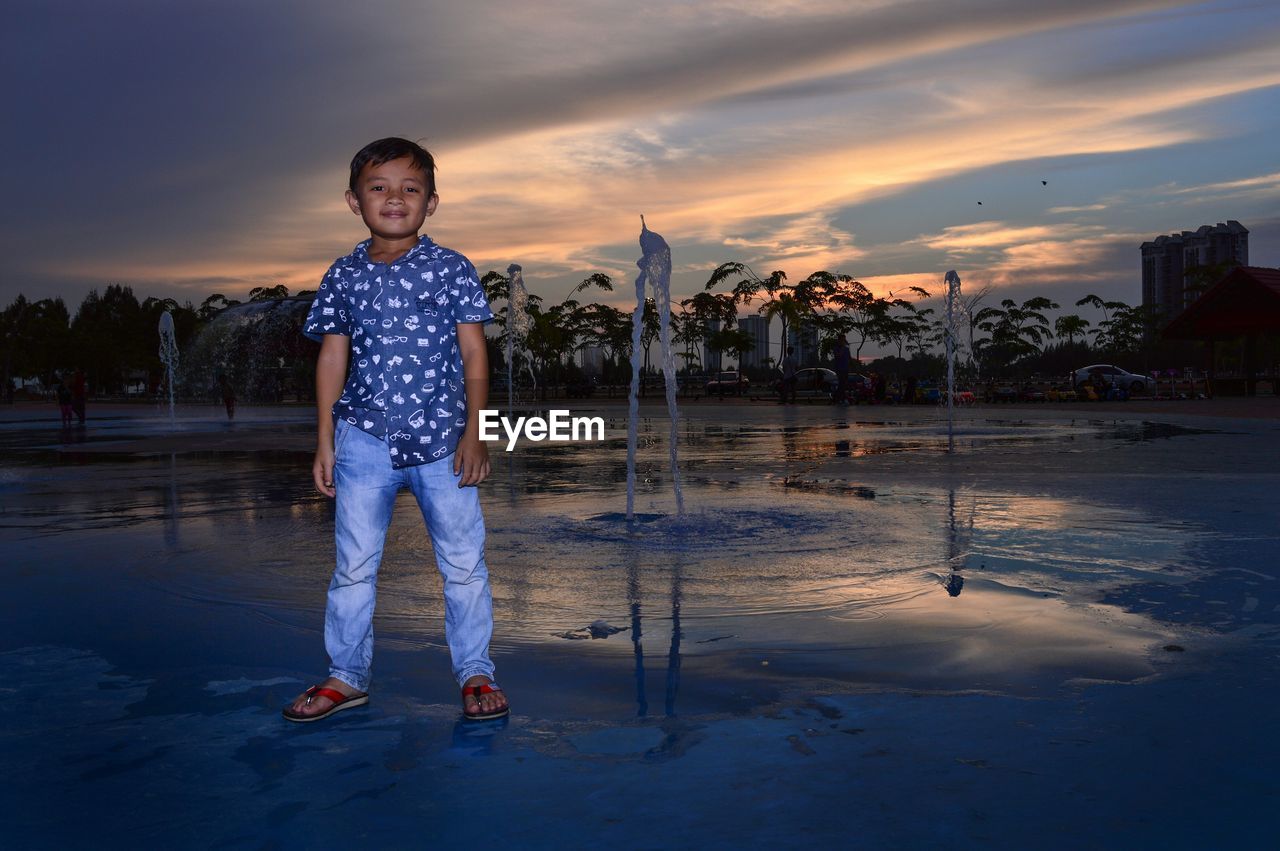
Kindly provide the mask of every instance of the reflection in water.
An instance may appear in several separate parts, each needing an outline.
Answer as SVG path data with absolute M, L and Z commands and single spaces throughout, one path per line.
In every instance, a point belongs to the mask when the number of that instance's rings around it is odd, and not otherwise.
M 450 750 L 460 755 L 475 756 L 487 756 L 493 754 L 493 747 L 497 734 L 508 728 L 510 721 L 510 714 L 500 718 L 484 721 L 467 720 L 460 717 L 456 720 L 452 730 Z
M 528 652 L 598 619 L 631 625 L 631 644 L 585 641 L 571 646 L 633 669 L 637 715 L 647 715 L 645 638 L 666 649 L 664 712 L 674 715 L 685 654 L 726 661 L 760 648 L 794 653 L 793 660 L 822 658 L 819 675 L 924 687 L 999 687 L 1045 670 L 1061 676 L 1136 678 L 1149 672 L 1144 651 L 1159 632 L 1150 622 L 1088 605 L 1104 589 L 1139 582 L 1176 582 L 1190 535 L 1185 527 L 1161 523 L 1138 510 L 1047 495 L 929 486 L 863 478 L 863 459 L 936 439 L 900 423 L 799 425 L 790 411 L 782 424 L 686 424 L 689 513 L 630 525 L 600 511 L 619 501 L 626 474 L 615 443 L 536 448 L 509 454 L 482 492 L 489 531 L 486 555 L 493 580 L 499 652 Z M 77 558 L 105 573 L 124 563 L 182 598 L 249 606 L 285 628 L 314 629 L 317 622 L 314 574 L 332 564 L 332 505 L 310 486 L 309 453 L 252 451 L 178 453 L 166 450 L 147 456 L 83 453 L 74 464 L 25 460 L 6 470 L 0 531 L 20 562 L 40 564 L 55 536 L 60 559 Z M 410 647 L 443 646 L 443 607 L 431 549 L 413 512 L 402 507 L 392 525 L 380 578 L 378 641 Z M 999 440 L 1032 439 L 1025 431 L 1009 436 L 992 427 Z
M 181 514 L 178 490 L 177 453 L 170 453 L 169 464 L 168 499 L 167 509 L 164 514 L 164 539 L 167 546 L 171 548 L 177 548 L 179 544 L 180 514 Z
M 648 714 L 648 703 L 646 689 L 646 676 L 643 651 L 641 570 L 637 554 L 630 560 L 627 571 L 627 600 L 631 616 L 631 633 L 633 645 L 634 671 L 636 690 L 637 715 L 642 718 Z M 670 587 L 671 619 L 671 631 L 666 670 L 664 708 L 666 716 L 674 716 L 680 677 L 681 655 L 680 647 L 682 635 L 680 610 L 682 599 L 682 564 L 678 559 L 672 567 Z
M 964 585 L 964 578 L 960 574 L 964 567 L 968 534 L 962 542 L 962 533 L 957 520 L 956 493 L 953 487 L 947 491 L 947 563 L 951 572 L 944 582 L 944 586 L 951 597 L 958 597 Z M 975 512 L 971 510 L 967 532 L 972 533 Z
M 642 629 L 639 555 L 633 552 L 627 568 L 627 597 L 631 618 L 631 633 L 634 651 L 634 670 L 637 698 L 637 715 L 642 717 L 647 715 L 648 705 L 645 688 L 644 660 L 642 638 Z
M 673 567 L 671 581 L 671 642 L 668 657 L 665 710 L 667 716 L 674 716 L 676 696 L 678 690 L 681 658 L 680 653 L 680 643 L 682 634 L 680 621 L 682 565 L 677 561 Z

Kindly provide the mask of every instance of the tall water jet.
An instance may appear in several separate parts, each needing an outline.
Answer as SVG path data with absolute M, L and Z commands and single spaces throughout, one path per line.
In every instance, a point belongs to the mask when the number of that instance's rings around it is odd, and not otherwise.
M 508 388 L 508 412 L 514 408 L 514 355 L 523 348 L 524 341 L 527 337 L 531 323 L 528 311 L 528 294 L 522 276 L 522 266 L 513 263 L 508 266 L 509 289 L 508 296 L 506 353 Z
M 670 335 L 670 285 L 671 263 L 670 249 L 663 237 L 649 230 L 642 215 L 640 242 L 642 256 L 637 262 L 639 271 L 635 282 L 637 302 L 633 317 L 631 363 L 632 369 L 629 403 L 626 518 L 630 520 L 634 518 L 635 457 L 637 445 L 638 402 L 641 362 L 641 345 L 646 283 L 653 294 L 659 317 L 665 392 L 670 423 L 670 464 L 678 514 L 683 514 L 683 499 L 678 462 L 678 427 L 675 367 Z
M 165 311 L 161 315 L 158 326 L 158 331 L 160 339 L 159 356 L 165 367 L 165 379 L 168 390 L 169 410 L 171 426 L 175 425 L 175 383 L 179 360 L 179 353 L 174 326 L 173 317 L 169 311 Z
M 224 376 L 235 389 L 237 397 L 243 401 L 275 404 L 287 398 L 310 399 L 314 381 L 314 365 L 319 346 L 301 334 L 301 328 L 313 301 L 311 296 L 250 301 L 223 309 L 186 345 L 179 383 L 190 398 L 218 398 L 219 376 Z
M 954 452 L 954 416 L 955 368 L 956 308 L 961 286 L 960 277 L 952 270 L 946 273 L 944 280 L 946 287 L 945 303 L 946 319 L 947 408 L 948 436 L 948 453 Z

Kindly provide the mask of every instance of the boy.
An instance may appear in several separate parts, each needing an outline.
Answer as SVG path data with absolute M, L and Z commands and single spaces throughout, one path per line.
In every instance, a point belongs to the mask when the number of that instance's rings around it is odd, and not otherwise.
M 337 564 L 328 594 L 324 639 L 331 662 L 329 678 L 300 695 L 283 713 L 291 721 L 310 722 L 367 703 L 373 642 L 372 627 L 376 577 L 397 491 L 403 486 L 412 490 L 426 523 L 444 583 L 446 634 L 467 720 L 486 720 L 508 715 L 507 700 L 493 679 L 494 668 L 487 651 L 492 629 L 492 607 L 484 555 L 484 528 L 476 487 L 491 471 L 486 447 L 479 440 L 479 412 L 487 402 L 489 372 L 482 324 L 493 318 L 472 264 L 459 253 L 440 247 L 418 230 L 437 207 L 433 156 L 412 141 L 387 137 L 365 146 L 352 160 L 347 203 L 369 229 L 370 237 L 328 269 L 302 331 L 321 343 L 316 376 L 318 444 L 312 471 L 316 489 L 337 501 L 335 521 Z

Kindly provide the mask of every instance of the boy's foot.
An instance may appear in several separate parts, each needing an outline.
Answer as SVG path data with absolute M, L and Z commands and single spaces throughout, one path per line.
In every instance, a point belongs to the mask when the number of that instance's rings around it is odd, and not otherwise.
M 362 705 L 368 702 L 368 696 L 336 678 L 331 677 L 299 695 L 291 705 L 284 710 L 285 717 L 292 721 L 310 721 L 319 720 L 337 711 Z M 339 700 L 325 692 L 335 693 L 344 699 Z
M 476 675 L 465 681 L 462 687 L 464 716 L 470 720 L 491 720 L 509 714 L 509 707 L 505 696 L 500 687 L 496 686 L 488 676 Z

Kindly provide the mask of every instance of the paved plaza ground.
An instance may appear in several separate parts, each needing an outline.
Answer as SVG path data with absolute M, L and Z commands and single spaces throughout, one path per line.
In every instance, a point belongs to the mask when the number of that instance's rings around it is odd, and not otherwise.
M 494 476 L 482 486 L 497 623 L 493 654 L 515 712 L 508 721 L 462 722 L 443 639 L 443 611 L 429 542 L 406 494 L 392 526 L 380 582 L 371 705 L 310 726 L 285 723 L 279 709 L 325 671 L 321 634 L 325 589 L 332 566 L 332 505 L 310 486 L 311 412 L 305 408 L 244 408 L 232 424 L 214 406 L 180 406 L 175 423 L 154 405 L 91 405 L 85 429 L 59 430 L 53 405 L 0 407 L 0 539 L 7 590 L 0 597 L 0 787 L 7 847 L 267 848 L 316 844 L 357 847 L 680 848 L 762 847 L 1228 848 L 1272 845 L 1280 665 L 1280 399 L 974 407 L 957 412 L 952 453 L 941 409 L 682 401 L 678 446 L 686 513 L 675 513 L 665 409 L 653 400 L 642 406 L 636 520 L 624 519 L 626 418 L 620 401 L 578 400 L 560 406 L 606 419 L 602 443 L 492 445 Z

